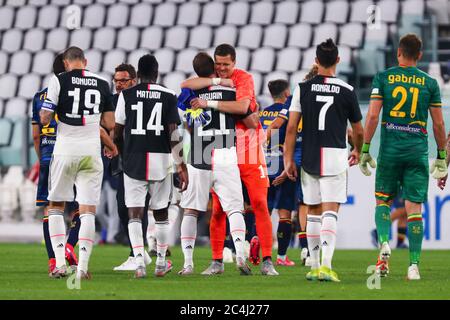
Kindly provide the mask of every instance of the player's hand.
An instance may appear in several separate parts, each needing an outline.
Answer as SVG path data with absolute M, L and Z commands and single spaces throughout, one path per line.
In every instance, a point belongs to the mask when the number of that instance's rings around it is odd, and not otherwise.
M 368 165 L 374 169 L 375 169 L 377 165 L 376 162 L 371 156 L 369 152 L 370 144 L 366 143 L 364 143 L 362 149 L 361 157 L 360 158 L 359 163 L 359 167 L 361 171 L 364 175 L 369 176 L 371 175 L 371 171 L 369 169 L 367 165 Z
M 112 148 L 110 148 L 106 146 L 104 148 L 104 154 L 107 158 L 111 159 L 117 156 L 119 152 L 117 147 L 114 143 Z
M 283 170 L 283 172 L 277 177 L 273 180 L 272 185 L 275 186 L 281 185 L 288 177 L 288 176 L 285 170 Z
M 360 154 L 357 150 L 353 150 L 350 155 L 348 159 L 348 162 L 350 167 L 355 165 L 359 163 L 360 159 Z
M 435 159 L 430 168 L 430 172 L 433 178 L 438 179 L 440 179 L 446 177 L 448 172 L 446 161 L 445 159 Z
M 233 88 L 234 86 L 234 84 L 232 80 L 231 79 L 221 78 L 220 85 L 222 86 L 229 87 Z
M 187 188 L 189 182 L 188 179 L 187 167 L 186 166 L 184 163 L 180 163 L 182 164 L 177 165 L 177 173 L 178 173 L 181 186 L 180 192 L 184 192 Z
M 286 160 L 288 161 L 285 164 L 285 170 L 284 170 L 286 173 L 288 178 L 293 181 L 296 181 L 298 176 L 297 169 L 297 167 L 294 161 L 290 160 Z
M 446 183 L 448 176 L 447 174 L 445 177 L 437 180 L 437 185 L 441 190 L 445 190 L 444 189 L 446 185 Z
M 199 98 L 195 98 L 191 100 L 190 104 L 192 108 L 192 109 L 196 110 L 197 109 L 203 109 L 207 108 L 207 101 Z

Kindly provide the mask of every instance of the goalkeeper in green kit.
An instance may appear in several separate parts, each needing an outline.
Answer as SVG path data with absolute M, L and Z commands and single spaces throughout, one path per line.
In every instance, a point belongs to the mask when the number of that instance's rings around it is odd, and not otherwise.
M 381 128 L 381 139 L 376 174 L 375 196 L 376 200 L 375 219 L 379 243 L 381 247 L 376 268 L 377 273 L 381 276 L 386 276 L 389 272 L 388 261 L 392 252 L 388 243 L 391 223 L 390 214 L 390 206 L 400 187 L 402 187 L 408 219 L 408 231 L 410 258 L 410 264 L 407 274 L 407 280 L 420 280 L 418 265 L 420 258 L 423 236 L 422 205 L 427 199 L 429 171 L 434 179 L 441 179 L 447 176 L 446 149 L 446 136 L 441 107 L 440 91 L 436 80 L 416 67 L 417 61 L 421 58 L 422 41 L 414 34 L 407 34 L 400 39 L 397 55 L 399 65 L 377 74 L 373 80 L 373 85 L 365 127 L 364 142 L 359 167 L 366 176 L 372 175 L 368 166 L 375 168 L 377 164 L 369 153 L 370 144 L 379 122 L 379 114 L 382 113 Z M 433 130 L 438 150 L 436 159 L 429 170 L 428 157 L 428 138 L 427 127 L 428 113 L 429 111 L 433 122 Z

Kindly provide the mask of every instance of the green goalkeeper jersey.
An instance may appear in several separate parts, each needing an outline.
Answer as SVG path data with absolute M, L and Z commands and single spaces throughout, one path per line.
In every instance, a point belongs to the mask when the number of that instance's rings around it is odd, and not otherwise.
M 407 67 L 397 66 L 386 70 L 377 74 L 373 80 L 371 96 L 371 100 L 383 100 L 381 131 L 380 155 L 384 154 L 395 155 L 396 157 L 420 155 L 428 155 L 428 149 L 427 124 L 429 107 L 442 107 L 439 88 L 436 80 L 432 78 L 426 73 L 420 70 L 416 67 Z

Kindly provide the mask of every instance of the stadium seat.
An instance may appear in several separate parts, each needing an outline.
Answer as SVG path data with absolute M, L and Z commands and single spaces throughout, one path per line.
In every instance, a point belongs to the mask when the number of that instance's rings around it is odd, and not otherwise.
M 227 9 L 226 20 L 226 24 L 233 24 L 238 26 L 242 26 L 247 24 L 248 22 L 249 12 L 250 8 L 248 3 L 244 2 L 233 2 L 228 5 Z
M 144 0 L 144 2 L 146 2 L 154 4 L 158 4 L 163 2 L 165 0 Z
M 280 71 L 293 72 L 299 69 L 301 57 L 301 53 L 300 49 L 292 47 L 291 47 L 280 50 L 278 53 L 277 58 L 276 70 Z
M 72 0 L 50 0 L 50 3 L 54 5 L 61 6 L 66 6 L 70 5 L 71 1 Z
M 105 27 L 97 30 L 94 35 L 93 48 L 98 49 L 104 51 L 112 50 L 114 48 L 116 33 L 114 29 L 109 27 Z
M 399 32 L 399 36 L 407 33 L 415 33 L 421 37 L 422 31 L 420 24 L 423 22 L 425 6 L 423 0 L 405 0 L 402 4 L 402 13 L 400 21 Z
M 311 0 L 302 3 L 300 19 L 300 22 L 304 23 L 317 24 L 321 23 L 324 11 L 324 5 L 322 1 L 315 0 Z
M 28 73 L 30 69 L 31 63 L 31 56 L 30 52 L 22 50 L 17 52 L 11 57 L 10 62 L 9 73 L 12 73 L 18 75 L 23 75 Z
M 21 7 L 25 6 L 26 2 L 26 0 L 6 0 L 6 5 L 13 7 Z
M 58 21 L 60 14 L 60 9 L 56 6 L 44 6 L 39 11 L 37 27 L 41 28 L 45 30 L 49 30 L 57 27 Z
M 339 44 L 348 46 L 354 49 L 356 48 L 360 48 L 361 47 L 363 43 L 364 29 L 363 25 L 360 23 L 349 23 L 340 27 L 340 31 Z
M 107 15 L 106 26 L 117 28 L 125 27 L 127 25 L 129 12 L 129 8 L 126 4 L 120 3 L 118 3 L 113 5 L 108 8 Z
M 304 81 L 305 76 L 308 74 L 309 70 L 310 69 L 302 69 L 298 71 L 291 74 L 290 79 L 290 83 L 292 87 L 291 88 L 292 92 L 295 86 L 299 83 Z
M 87 69 L 95 73 L 100 71 L 102 66 L 103 57 L 101 52 L 99 50 L 95 49 L 90 49 L 85 51 L 85 56 L 87 60 Z
M 95 0 L 73 0 L 73 4 L 75 4 L 85 6 L 94 4 Z
M 378 7 L 381 13 L 381 21 L 387 23 L 396 23 L 398 18 L 399 6 L 399 1 L 395 0 L 380 0 L 377 4 Z
M 347 1 L 343 0 L 335 0 L 326 3 L 326 12 L 324 22 L 336 23 L 337 24 L 342 24 L 346 23 L 349 11 L 349 4 Z
M 18 79 L 16 75 L 10 74 L 2 74 L 0 78 L 0 98 L 5 99 L 11 98 L 15 96 L 16 94 L 18 83 Z
M 153 26 L 146 28 L 141 34 L 141 38 L 140 47 L 152 50 L 156 50 L 162 47 L 162 43 L 163 37 L 164 37 L 162 28 L 158 26 Z
M 325 23 L 318 26 L 316 26 L 315 31 L 313 43 L 313 45 L 316 45 L 330 38 L 331 38 L 335 43 L 337 39 L 337 34 L 338 30 L 336 25 L 332 23 Z
M 2 41 L 2 45 L 1 49 L 6 52 L 9 53 L 13 53 L 19 50 L 21 47 L 22 40 L 23 36 L 21 31 L 17 29 L 10 29 L 3 34 Z
M 373 1 L 371 0 L 358 0 L 351 3 L 351 9 L 350 22 L 353 22 L 366 23 L 369 17 L 369 13 L 368 11 L 369 7 L 373 5 Z
M 263 30 L 261 26 L 259 25 L 248 25 L 241 28 L 239 34 L 238 46 L 253 49 L 258 49 L 261 45 Z
M 201 49 L 206 49 L 210 47 L 211 45 L 212 40 L 213 32 L 211 27 L 207 25 L 201 25 L 191 29 L 189 39 L 189 47 Z
M 126 3 L 129 4 L 135 4 L 139 3 L 139 0 L 121 0 L 120 2 Z
M 146 49 L 138 49 L 136 50 L 135 50 L 130 53 L 129 54 L 126 61 L 127 61 L 127 63 L 131 64 L 136 68 L 137 68 L 139 59 L 144 55 L 150 53 L 150 51 Z M 161 61 L 158 60 L 159 66 L 159 70 L 161 73 Z
M 274 23 L 281 23 L 289 25 L 293 25 L 293 24 L 297 23 L 298 19 L 299 7 L 299 3 L 296 1 L 281 1 L 283 2 L 278 2 L 276 6 L 276 12 L 275 16 Z
M 203 11 L 201 21 L 202 24 L 207 24 L 213 26 L 222 26 L 223 20 L 224 22 L 225 10 L 225 5 L 222 3 L 213 1 L 208 3 L 203 7 Z
M 290 28 L 288 43 L 289 48 L 290 47 L 298 47 L 302 49 L 304 49 L 309 48 L 311 44 L 312 34 L 312 26 L 309 24 L 301 23 L 303 24 L 298 24 Z
M 183 26 L 174 26 L 174 27 L 166 29 L 164 38 L 165 40 L 164 47 L 169 48 L 171 48 L 178 51 L 184 49 L 186 46 L 189 33 L 187 27 Z
M 336 71 L 338 75 L 343 75 L 347 78 L 352 72 L 353 74 L 352 59 L 352 52 L 351 48 L 347 46 L 342 45 L 338 47 L 339 52 L 340 62 L 338 63 Z
M 47 50 L 39 52 L 34 56 L 32 71 L 41 75 L 46 75 L 52 72 L 52 68 L 55 54 L 50 51 Z
M 126 52 L 120 49 L 113 49 L 115 50 L 108 51 L 105 55 L 103 59 L 103 65 L 102 70 L 106 72 L 114 72 L 115 68 L 115 67 L 124 62 L 125 62 L 126 58 Z
M 233 46 L 237 45 L 236 44 L 238 34 L 237 27 L 233 25 L 225 25 L 219 27 L 215 30 L 214 43 L 215 47 L 216 46 L 223 43 L 227 43 Z
M 54 74 L 52 73 L 50 73 L 48 74 L 42 78 L 42 79 L 41 83 L 40 88 L 47 88 L 49 84 L 49 82 L 52 76 L 54 76 Z
M 105 7 L 103 5 L 99 4 L 94 4 L 94 5 L 86 7 L 84 11 L 83 25 L 84 27 L 93 28 L 99 28 L 103 26 L 104 24 L 105 17 L 106 13 Z
M 81 28 L 83 29 L 78 29 L 71 32 L 70 46 L 75 46 L 79 47 L 83 50 L 88 50 L 91 46 L 92 34 L 91 30 L 90 30 L 86 28 Z
M 155 15 L 153 23 L 153 25 L 156 25 L 166 27 L 171 27 L 174 25 L 176 16 L 177 9 L 175 4 L 173 3 L 162 3 L 156 7 Z
M 273 100 L 271 96 L 269 95 L 261 95 L 257 97 L 257 101 L 260 106 L 260 110 L 263 110 L 273 104 Z
M 383 48 L 387 45 L 388 37 L 388 28 L 386 24 L 381 24 L 379 27 L 375 28 L 367 28 L 366 33 L 364 47 L 364 49 L 378 49 Z
M 47 35 L 46 48 L 52 50 L 56 52 L 60 52 L 66 48 L 68 43 L 69 37 L 69 33 L 66 28 L 58 28 L 50 31 Z
M 43 46 L 45 42 L 46 36 L 43 30 L 41 29 L 29 29 L 25 34 L 24 38 L 23 49 L 27 50 L 31 52 L 37 52 L 43 49 Z
M 315 63 L 316 51 L 316 47 L 312 47 L 303 52 L 303 53 L 301 65 L 301 69 L 304 69 L 309 70 L 314 63 Z
M 117 36 L 117 43 L 116 47 L 120 49 L 122 49 L 128 52 L 134 50 L 138 47 L 139 40 L 139 36 L 140 34 L 138 29 L 134 27 L 126 27 L 120 29 Z
M 269 81 L 282 79 L 288 81 L 289 79 L 288 75 L 286 72 L 282 71 L 273 71 L 275 72 L 268 73 L 264 78 L 263 88 L 262 93 L 266 95 L 270 95 L 270 90 L 269 92 L 268 85 Z
M 5 144 L 5 140 L 8 138 L 5 134 L 4 136 L 5 128 L 3 127 L 4 125 L 4 119 L 2 119 L 4 111 L 4 102 L 1 98 L 0 101 L 0 149 L 2 145 Z M 1 181 L 1 175 L 0 177 L 0 183 Z
M 150 25 L 151 23 L 152 16 L 153 12 L 153 10 L 152 6 L 146 3 L 139 3 L 141 4 L 134 5 L 131 11 L 131 13 L 129 25 L 131 26 L 142 27 L 146 27 Z
M 192 27 L 198 25 L 199 19 L 200 19 L 201 11 L 200 4 L 191 2 L 187 2 L 182 4 L 179 8 L 177 23 L 177 25 L 187 26 Z
M 173 69 L 174 64 L 175 54 L 173 50 L 169 48 L 164 48 L 157 50 L 154 54 L 157 59 L 159 66 L 159 72 L 163 74 L 165 74 L 172 71 Z M 137 66 L 137 63 L 134 65 Z
M 37 16 L 37 12 L 36 7 L 32 6 L 24 6 L 19 9 L 16 13 L 15 22 L 15 27 L 20 29 L 22 30 L 26 30 L 34 27 L 36 20 Z
M 48 0 L 29 0 L 28 3 L 29 5 L 40 6 L 38 7 L 44 6 L 48 4 Z
M 119 1 L 117 0 L 94 0 L 97 2 L 101 4 L 107 5 L 111 5 Z
M 193 68 L 192 63 L 195 56 L 198 52 L 197 50 L 193 49 L 186 49 L 184 50 L 179 52 L 177 56 L 176 68 L 175 69 L 176 71 L 180 71 L 186 73 L 193 73 Z
M 253 78 L 254 82 L 255 95 L 258 96 L 261 94 L 261 90 L 263 79 L 263 78 L 260 72 L 252 70 L 250 72 Z
M 386 24 L 382 24 L 377 28 L 367 28 L 363 50 L 358 51 L 357 64 L 360 76 L 365 77 L 372 77 L 378 72 L 385 69 L 385 54 L 382 50 L 386 48 L 388 37 L 388 28 Z
M 264 47 L 254 52 L 252 57 L 251 68 L 253 70 L 265 73 L 272 71 L 273 69 L 275 57 L 275 53 L 273 49 L 271 48 Z
M 439 24 L 449 24 L 450 22 L 450 3 L 446 0 L 428 0 L 426 3 L 426 7 L 428 11 L 432 14 L 436 16 L 438 25 Z
M 248 70 L 250 62 L 251 56 L 251 55 L 248 49 L 246 48 L 245 48 L 240 47 L 236 48 L 236 67 L 244 70 Z
M 0 7 L 0 30 L 8 30 L 13 27 L 12 26 L 14 17 L 14 10 L 10 7 Z
M 251 10 L 251 14 L 250 23 L 265 25 L 267 25 L 271 24 L 274 14 L 274 5 L 272 2 L 267 1 L 263 1 L 252 4 Z
M 5 111 L 4 116 L 7 117 L 20 117 L 25 116 L 28 112 L 28 105 L 26 99 L 22 98 L 13 98 L 8 100 L 5 106 Z
M 263 46 L 272 47 L 278 49 L 286 48 L 285 47 L 287 39 L 287 33 L 288 31 L 286 26 L 281 24 L 276 24 L 265 27 L 264 36 Z
M 42 89 L 41 87 L 40 89 L 41 78 L 39 75 L 32 73 L 28 73 L 30 74 L 25 75 L 20 79 L 18 92 L 18 96 L 24 98 L 29 99 L 33 98 L 34 94 Z
M 7 70 L 8 64 L 9 66 L 9 61 L 7 53 L 3 51 L 0 51 L 0 74 L 5 74 Z
M 181 91 L 181 87 L 180 86 L 181 82 L 185 80 L 187 78 L 185 74 L 181 72 L 173 72 L 168 74 L 164 77 L 163 84 L 163 85 L 170 89 L 175 91 L 177 95 L 179 95 Z

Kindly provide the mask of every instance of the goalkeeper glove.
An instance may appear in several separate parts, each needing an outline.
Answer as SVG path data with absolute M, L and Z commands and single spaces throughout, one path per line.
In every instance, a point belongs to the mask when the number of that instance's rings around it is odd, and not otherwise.
M 430 168 L 430 172 L 433 178 L 438 179 L 444 178 L 447 174 L 448 172 L 446 160 L 447 154 L 446 150 L 438 150 L 438 155 L 437 159 L 433 162 Z
M 359 166 L 361 171 L 364 175 L 369 176 L 371 175 L 371 171 L 369 169 L 367 165 L 371 165 L 369 166 L 375 169 L 377 164 L 375 160 L 373 159 L 369 153 L 370 144 L 364 143 L 362 149 L 362 154 L 360 159 Z

